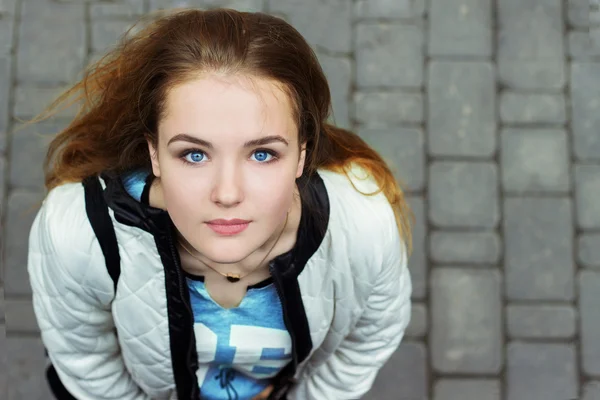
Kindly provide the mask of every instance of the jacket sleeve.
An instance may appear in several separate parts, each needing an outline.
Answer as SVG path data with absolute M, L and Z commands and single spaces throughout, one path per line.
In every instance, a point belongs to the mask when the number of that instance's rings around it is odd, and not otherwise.
M 399 346 L 410 318 L 411 310 L 410 298 L 412 289 L 407 263 L 406 251 L 397 231 L 391 235 L 391 239 L 384 247 L 384 261 L 368 299 L 367 305 L 354 329 L 348 334 L 337 349 L 327 361 L 312 371 L 308 370 L 306 376 L 300 377 L 299 381 L 290 391 L 288 399 L 293 400 L 325 400 L 360 399 L 372 386 L 378 372 Z
M 133 381 L 125 366 L 121 356 L 111 312 L 111 304 L 114 293 L 113 284 L 105 268 L 93 268 L 92 258 L 103 257 L 87 219 L 72 211 L 84 205 L 82 198 L 65 201 L 51 191 L 35 218 L 29 235 L 28 270 L 32 290 L 33 304 L 43 343 L 50 359 L 63 385 L 72 396 L 81 400 L 143 400 L 150 399 Z

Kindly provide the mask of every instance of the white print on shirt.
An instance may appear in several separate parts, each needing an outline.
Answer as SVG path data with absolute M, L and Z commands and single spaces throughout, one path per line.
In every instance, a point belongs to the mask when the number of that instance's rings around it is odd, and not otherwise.
M 235 349 L 235 355 L 233 361 L 236 370 L 243 371 L 244 374 L 256 379 L 263 379 L 275 376 L 278 370 L 286 365 L 291 359 L 291 340 L 288 332 L 280 329 L 241 325 L 231 325 L 229 345 Z M 200 365 L 196 374 L 198 379 L 198 385 L 202 386 L 207 373 L 210 367 L 209 363 L 215 360 L 217 348 L 217 335 L 202 323 L 194 323 L 194 330 L 196 339 L 198 358 Z M 261 359 L 266 350 L 275 350 L 279 355 L 278 359 Z M 260 373 L 254 372 L 255 368 L 274 368 L 272 373 Z

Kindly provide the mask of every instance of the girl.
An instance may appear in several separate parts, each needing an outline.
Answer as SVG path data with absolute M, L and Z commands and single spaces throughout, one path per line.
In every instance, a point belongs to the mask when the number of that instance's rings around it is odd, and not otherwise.
M 36 315 L 51 364 L 47 375 L 57 399 L 357 399 L 371 388 L 377 372 L 398 347 L 409 320 L 411 285 L 406 263 L 410 242 L 409 211 L 400 188 L 382 158 L 355 134 L 327 124 L 331 105 L 328 85 L 314 53 L 298 32 L 282 20 L 269 15 L 228 10 L 183 10 L 158 18 L 115 48 L 52 106 L 50 113 L 73 96 L 84 104 L 78 116 L 51 142 L 45 166 L 48 193 L 31 229 L 28 266 Z

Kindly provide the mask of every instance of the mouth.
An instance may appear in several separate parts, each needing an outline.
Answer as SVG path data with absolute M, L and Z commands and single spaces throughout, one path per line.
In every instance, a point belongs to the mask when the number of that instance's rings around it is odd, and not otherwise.
M 240 225 L 247 224 L 251 221 L 247 220 L 239 219 L 214 219 L 216 220 L 207 221 L 207 224 L 214 225 Z
M 249 226 L 250 221 L 237 219 L 231 220 L 214 220 L 207 222 L 208 227 L 216 233 L 220 235 L 229 236 L 238 234 L 245 230 Z

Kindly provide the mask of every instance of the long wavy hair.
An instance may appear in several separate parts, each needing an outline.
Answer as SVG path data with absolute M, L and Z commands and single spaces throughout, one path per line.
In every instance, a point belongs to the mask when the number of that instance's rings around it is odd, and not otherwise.
M 45 184 L 47 191 L 66 182 L 80 182 L 86 177 L 106 172 L 117 172 L 151 166 L 147 140 L 157 145 L 157 125 L 164 112 L 166 96 L 170 88 L 197 77 L 204 72 L 239 74 L 276 81 L 285 89 L 293 105 L 293 113 L 298 127 L 299 143 L 306 144 L 306 161 L 303 176 L 311 176 L 318 168 L 348 174 L 350 165 L 356 163 L 372 175 L 378 184 L 379 192 L 362 194 L 371 195 L 383 192 L 393 209 L 400 234 L 407 247 L 411 248 L 411 223 L 413 218 L 400 186 L 389 167 L 379 154 L 356 134 L 327 123 L 331 110 L 331 94 L 326 78 L 311 47 L 297 30 L 280 18 L 262 13 L 240 12 L 228 9 L 199 10 L 195 9 L 181 9 L 156 15 L 139 23 L 135 34 L 130 30 L 109 53 L 86 69 L 84 77 L 56 99 L 35 121 L 46 119 L 65 107 L 79 105 L 79 112 L 66 128 L 57 134 L 50 144 L 44 164 Z

